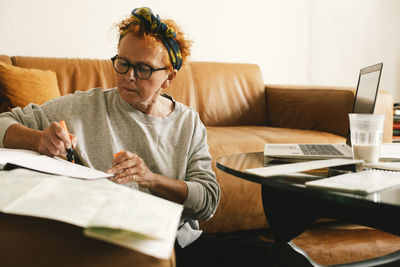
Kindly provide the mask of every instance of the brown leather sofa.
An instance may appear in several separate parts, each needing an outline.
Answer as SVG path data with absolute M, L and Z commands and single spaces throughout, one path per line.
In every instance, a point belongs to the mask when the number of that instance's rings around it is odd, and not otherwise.
M 263 211 L 260 185 L 233 177 L 217 169 L 215 162 L 221 156 L 236 153 L 262 151 L 265 143 L 343 143 L 348 132 L 348 121 L 347 114 L 352 111 L 355 88 L 339 87 L 279 85 L 265 85 L 259 67 L 253 64 L 243 64 L 204 62 L 190 62 L 180 70 L 173 85 L 165 91 L 179 101 L 191 107 L 198 112 L 202 121 L 207 128 L 210 152 L 213 158 L 213 167 L 222 191 L 220 204 L 214 217 L 209 221 L 201 223 L 201 228 L 207 233 L 217 233 L 269 228 Z M 334 222 L 334 226 L 326 222 L 317 223 L 308 231 L 296 238 L 293 242 L 306 251 L 316 262 L 327 265 L 361 260 L 384 255 L 400 249 L 400 241 L 398 237 L 369 228 L 358 226 L 344 227 Z M 61 96 L 79 90 L 87 90 L 95 87 L 110 88 L 115 86 L 115 74 L 110 60 L 26 57 L 17 56 L 13 57 L 0 56 L 0 61 L 20 67 L 55 71 Z M 25 230 L 36 231 L 27 217 L 3 215 L 0 218 L 0 226 L 5 234 L 10 234 L 10 238 L 20 240 L 24 236 L 29 237 L 33 235 L 25 235 Z M 384 142 L 391 142 L 392 130 L 392 97 L 381 90 L 378 97 L 376 112 L 386 114 Z M 57 234 L 60 244 L 67 235 L 57 230 L 60 223 L 41 222 L 34 223 L 45 223 L 50 235 Z M 36 242 L 40 243 L 40 236 L 36 235 L 31 243 L 25 237 L 23 250 L 31 249 L 26 244 L 34 246 Z M 162 266 L 175 265 L 172 257 L 170 261 L 160 261 L 156 263 Z M 91 247 L 97 244 L 89 244 L 84 248 L 95 257 L 97 253 Z M 76 242 L 81 242 L 84 237 L 75 234 Z M 133 251 L 127 251 L 121 248 L 124 254 L 140 254 Z M 42 235 L 47 235 L 42 226 L 38 226 Z M 18 246 L 14 246 L 17 252 L 8 252 L 12 255 L 18 254 Z M 343 244 L 352 244 L 343 251 Z M 79 260 L 75 260 L 74 265 L 79 266 Z M 8 223 L 11 219 L 19 223 Z M 342 234 L 339 239 L 338 228 Z M 84 260 L 81 265 L 88 266 Z M 5 246 L 2 240 L 0 247 Z M 111 263 L 114 258 L 108 257 Z M 335 242 L 343 242 L 340 246 Z M 324 244 L 327 240 L 332 242 Z

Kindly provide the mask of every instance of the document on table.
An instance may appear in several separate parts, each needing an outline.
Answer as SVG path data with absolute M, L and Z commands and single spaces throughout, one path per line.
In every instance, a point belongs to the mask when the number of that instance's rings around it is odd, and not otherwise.
M 400 159 L 400 143 L 382 143 L 380 153 L 380 158 L 399 159 Z
M 10 169 L 18 167 L 34 170 L 47 173 L 67 176 L 75 178 L 86 179 L 98 179 L 112 177 L 113 175 L 90 168 L 77 164 L 72 163 L 57 157 L 51 157 L 39 154 L 39 153 L 27 150 L 17 149 L 12 149 L 0 148 L 0 163 L 4 169 Z
M 338 159 L 317 160 L 301 162 L 271 166 L 269 166 L 258 168 L 246 169 L 244 172 L 257 175 L 262 177 L 266 177 L 278 175 L 283 175 L 300 172 L 311 170 L 326 168 L 330 167 L 362 163 L 362 160 L 342 159 L 336 158 Z
M 345 174 L 317 180 L 311 181 L 306 182 L 305 185 L 309 187 L 314 187 L 323 189 L 327 189 L 335 191 L 346 192 L 364 195 L 371 193 L 376 192 L 393 187 L 400 185 L 400 172 L 396 172 L 376 170 L 367 170 L 358 172 Z
M 400 162 L 378 162 L 376 163 L 365 163 L 364 162 L 363 167 L 368 168 L 378 169 L 385 170 L 400 171 Z
M 9 171 L 0 171 L 0 210 L 5 213 L 33 216 L 56 220 L 76 225 L 85 228 L 84 234 L 88 236 L 133 249 L 152 256 L 166 259 L 170 257 L 172 252 L 182 209 L 181 205 L 123 186 L 114 183 L 106 179 L 89 180 L 77 179 L 62 176 L 46 174 L 24 169 L 16 169 Z

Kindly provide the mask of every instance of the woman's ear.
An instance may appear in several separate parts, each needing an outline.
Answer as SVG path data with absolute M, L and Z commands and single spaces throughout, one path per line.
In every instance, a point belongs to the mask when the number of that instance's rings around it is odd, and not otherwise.
M 174 70 L 169 74 L 167 78 L 161 86 L 164 89 L 168 88 L 173 82 L 173 81 L 176 77 L 177 73 L 177 70 L 176 69 L 172 69 Z

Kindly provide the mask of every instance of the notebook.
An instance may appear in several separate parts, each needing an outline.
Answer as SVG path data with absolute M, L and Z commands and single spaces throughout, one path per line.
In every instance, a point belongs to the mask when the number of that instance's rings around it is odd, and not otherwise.
M 348 134 L 346 144 L 265 144 L 264 153 L 265 157 L 304 159 L 317 159 L 340 158 L 352 158 L 352 152 L 350 138 L 350 134 Z M 359 73 L 358 82 L 353 109 L 353 113 L 368 113 L 372 114 L 374 111 L 379 85 L 383 64 L 382 62 L 368 67 L 362 68 Z M 390 149 L 395 149 L 391 142 L 387 144 L 383 144 L 381 150 L 381 156 L 390 158 L 394 155 L 398 155 L 400 159 L 400 153 L 393 152 L 389 153 L 385 150 Z M 399 149 L 396 151 L 400 151 L 400 146 L 395 146 Z
M 263 177 L 267 177 L 279 175 L 287 175 L 294 174 L 298 177 L 300 175 L 304 177 L 306 176 L 311 177 L 314 175 L 302 174 L 302 172 L 312 170 L 322 169 L 330 167 L 341 166 L 346 165 L 357 164 L 362 163 L 362 160 L 342 159 L 338 158 L 338 159 L 333 158 L 333 159 L 306 161 L 299 162 L 286 164 L 281 164 L 270 166 L 255 168 L 245 169 L 244 172 L 255 175 Z
M 391 171 L 371 170 L 366 170 L 360 172 L 350 173 L 322 179 L 317 180 L 309 181 L 305 183 L 306 186 L 342 192 L 346 192 L 351 193 L 364 195 L 376 192 L 390 188 L 400 186 L 400 172 Z

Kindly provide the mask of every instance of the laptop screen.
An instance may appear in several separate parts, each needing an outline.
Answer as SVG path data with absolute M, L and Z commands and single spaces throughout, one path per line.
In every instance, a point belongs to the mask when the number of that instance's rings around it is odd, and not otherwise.
M 361 69 L 360 72 L 354 104 L 353 109 L 353 113 L 366 113 L 371 114 L 374 112 L 375 104 L 378 93 L 378 89 L 383 63 L 380 63 L 375 65 Z
M 368 67 L 362 68 L 360 71 L 357 87 L 353 109 L 353 113 L 363 113 L 372 114 L 374 111 L 376 100 L 377 98 L 379 85 L 383 63 L 379 63 Z M 346 143 L 351 146 L 350 130 L 349 128 Z

